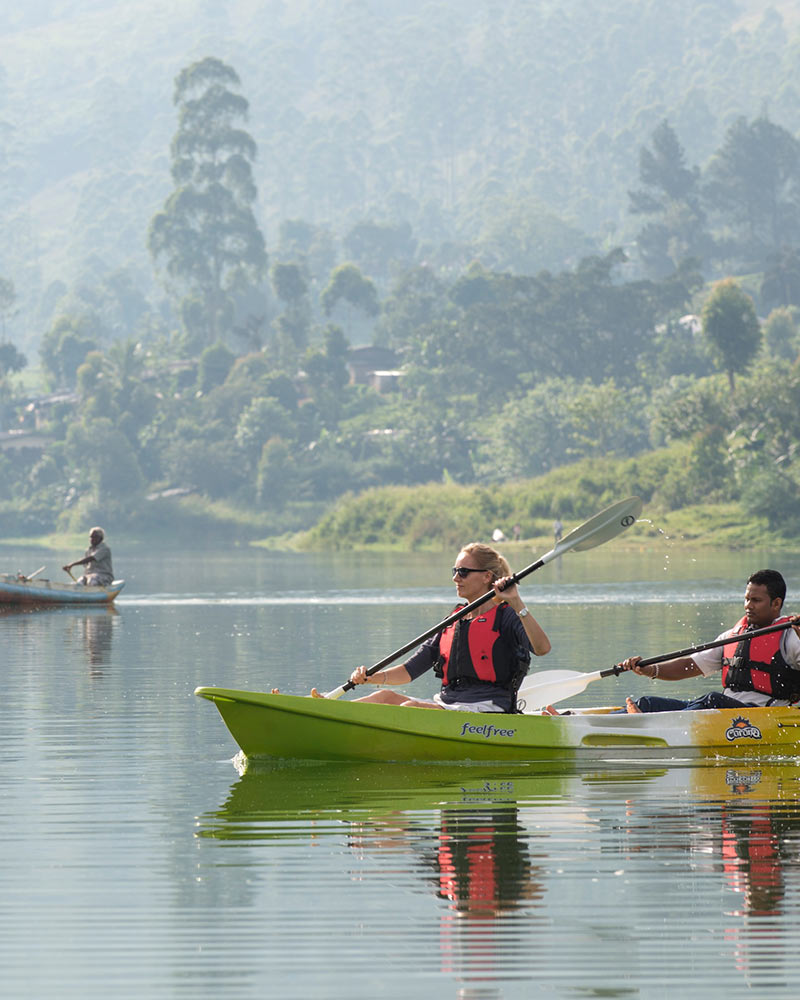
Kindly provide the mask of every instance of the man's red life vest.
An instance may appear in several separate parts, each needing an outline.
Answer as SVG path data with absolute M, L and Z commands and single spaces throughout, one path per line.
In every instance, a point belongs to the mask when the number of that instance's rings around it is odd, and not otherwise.
M 526 670 L 529 662 L 529 651 L 515 650 L 507 640 L 500 635 L 498 618 L 507 604 L 501 603 L 469 622 L 462 619 L 447 628 L 441 633 L 439 641 L 439 658 L 434 670 L 442 679 L 444 685 L 456 686 L 457 681 L 475 682 L 480 681 L 514 689 Z M 467 649 L 462 648 L 466 632 Z
M 793 702 L 800 699 L 800 671 L 791 668 L 786 662 L 781 652 L 782 630 L 748 639 L 734 639 L 723 647 L 723 661 L 722 678 L 723 686 L 740 691 L 756 691 L 769 695 L 773 698 Z M 748 628 L 746 615 L 735 627 L 733 636 L 738 636 Z M 777 619 L 771 624 L 779 624 L 790 619 L 786 616 Z

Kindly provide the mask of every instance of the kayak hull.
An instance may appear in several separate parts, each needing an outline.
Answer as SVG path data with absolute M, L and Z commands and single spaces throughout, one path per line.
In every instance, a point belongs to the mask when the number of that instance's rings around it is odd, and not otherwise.
M 277 758 L 362 761 L 458 761 L 531 762 L 549 760 L 614 759 L 630 760 L 703 757 L 752 757 L 796 755 L 800 731 L 800 710 L 788 707 L 722 709 L 633 715 L 612 713 L 608 708 L 578 710 L 569 715 L 509 715 L 418 709 L 199 686 L 194 694 L 214 702 L 233 738 L 247 758 Z
M 113 602 L 124 586 L 125 580 L 115 580 L 108 587 L 90 586 L 74 583 L 62 583 L 41 579 L 27 581 L 13 575 L 0 574 L 0 604 L 24 604 L 28 605 L 61 604 L 101 604 Z

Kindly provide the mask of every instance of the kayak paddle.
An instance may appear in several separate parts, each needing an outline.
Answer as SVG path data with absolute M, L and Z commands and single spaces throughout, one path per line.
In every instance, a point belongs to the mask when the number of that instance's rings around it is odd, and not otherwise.
M 600 512 L 558 541 L 553 549 L 525 568 L 512 575 L 511 580 L 514 584 L 567 551 L 584 551 L 599 545 L 615 537 L 635 522 L 642 510 L 643 502 L 639 497 L 631 497 L 614 504 Z M 417 646 L 430 637 L 448 627 L 496 595 L 492 590 L 454 613 L 422 634 L 368 668 L 367 675 L 371 675 L 382 669 Z M 329 699 L 337 699 L 356 686 L 350 680 L 323 696 Z
M 611 668 L 590 672 L 584 672 L 564 670 L 544 671 L 528 677 L 519 688 L 518 697 L 526 702 L 525 713 L 529 714 L 537 712 L 546 705 L 560 701 L 582 692 L 591 682 L 605 677 L 622 674 L 626 671 L 618 664 Z M 652 665 L 728 644 L 735 637 L 738 641 L 786 629 L 795 624 L 800 624 L 800 615 L 788 621 L 754 630 L 747 630 L 737 636 L 720 639 L 640 660 L 640 666 Z

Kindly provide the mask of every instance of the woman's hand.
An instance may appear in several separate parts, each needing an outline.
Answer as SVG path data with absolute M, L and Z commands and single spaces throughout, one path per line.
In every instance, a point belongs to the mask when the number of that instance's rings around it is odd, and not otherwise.
M 350 682 L 355 685 L 361 685 L 367 682 L 368 679 L 367 674 L 367 666 L 361 665 L 352 672 L 350 676 Z
M 495 592 L 494 602 L 499 603 L 503 601 L 507 602 L 515 610 L 520 610 L 523 606 L 523 602 L 519 594 L 518 588 L 512 575 L 495 580 L 492 585 Z

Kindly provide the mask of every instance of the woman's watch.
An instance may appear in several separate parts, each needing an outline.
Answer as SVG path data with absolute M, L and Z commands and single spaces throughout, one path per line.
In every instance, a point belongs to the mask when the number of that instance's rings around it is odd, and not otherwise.
M 524 607 L 517 612 L 517 613 L 520 618 L 522 618 L 528 615 L 529 611 L 527 607 Z

